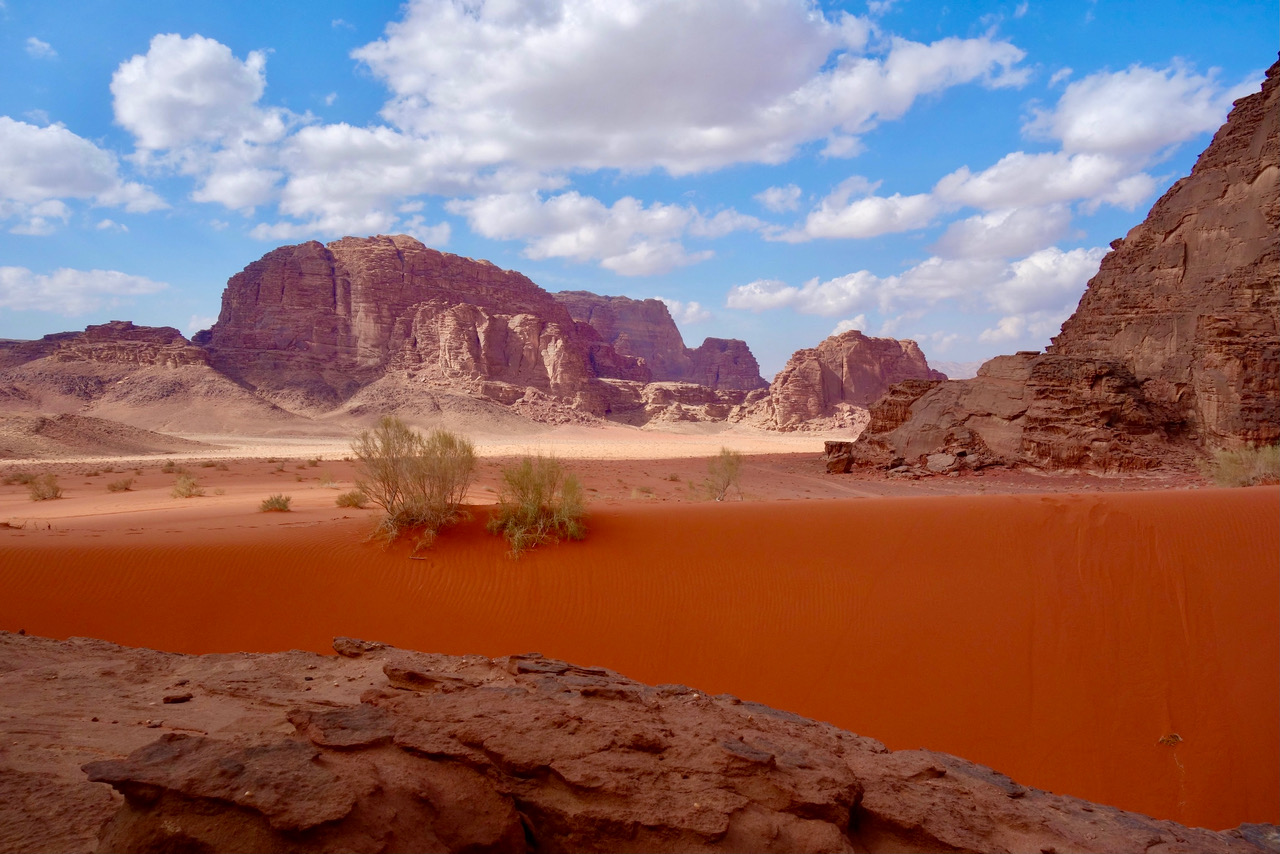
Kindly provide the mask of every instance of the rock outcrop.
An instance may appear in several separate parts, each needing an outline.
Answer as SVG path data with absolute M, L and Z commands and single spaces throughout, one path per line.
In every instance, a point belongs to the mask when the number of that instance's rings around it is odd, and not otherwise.
M 431 250 L 412 238 L 401 235 L 342 239 L 326 245 L 314 242 L 274 250 L 229 280 L 218 321 L 201 341 L 218 369 L 288 408 L 311 412 L 329 410 L 391 370 L 405 371 L 421 381 L 457 387 L 485 381 L 539 390 L 598 410 L 591 386 L 600 365 L 614 364 L 633 377 L 635 365 L 616 358 L 597 360 L 595 370 L 589 357 L 592 342 L 581 337 L 566 309 L 524 275 L 492 265 Z
M 994 464 L 1026 464 L 1048 469 L 1130 470 L 1191 464 L 1198 449 L 1275 443 L 1280 437 L 1280 109 L 1280 65 L 1271 67 L 1261 91 L 1240 100 L 1188 177 L 1176 182 L 1126 238 L 1114 242 L 1074 313 L 1046 353 L 1023 353 L 991 359 L 972 380 L 898 387 L 871 408 L 871 423 L 853 450 L 860 461 L 891 468 L 905 463 L 923 466 L 930 455 L 952 455 L 960 467 Z
M 566 307 L 575 321 L 590 325 L 618 354 L 643 360 L 653 381 L 691 383 L 719 390 L 750 390 L 766 388 L 768 384 L 760 375 L 758 363 L 745 342 L 735 339 L 708 338 L 696 349 L 688 349 L 665 303 L 655 299 L 638 300 L 621 296 L 602 296 L 584 291 L 565 291 L 554 294 L 555 299 Z
M 770 386 L 768 400 L 755 416 L 764 426 L 786 431 L 801 429 L 826 429 L 861 426 L 865 421 L 865 409 L 887 391 L 891 385 L 907 380 L 945 380 L 944 375 L 931 368 L 915 341 L 868 337 L 856 329 L 826 338 L 817 347 L 796 351 Z
M 921 750 L 890 751 L 877 741 L 761 705 L 678 685 L 646 686 L 603 668 L 581 667 L 531 654 L 492 659 L 416 653 L 349 639 L 335 640 L 336 657 L 296 651 L 261 655 L 177 656 L 82 639 L 61 642 L 0 632 L 7 703 L 0 780 L 0 850 L 96 850 L 433 851 L 1044 851 L 1274 852 L 1277 828 L 1254 824 L 1217 834 L 1025 787 L 997 772 L 953 756 Z

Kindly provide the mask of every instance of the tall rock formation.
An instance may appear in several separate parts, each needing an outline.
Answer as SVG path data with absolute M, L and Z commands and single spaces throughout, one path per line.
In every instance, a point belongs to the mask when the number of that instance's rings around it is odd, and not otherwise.
M 468 389 L 468 384 L 494 382 L 521 389 L 531 387 L 593 410 L 602 406 L 592 385 L 601 368 L 625 379 L 644 379 L 636 361 L 609 354 L 590 355 L 601 344 L 581 334 L 566 309 L 525 276 L 496 266 L 432 250 L 412 238 L 401 235 L 343 239 L 324 245 L 315 241 L 272 251 L 229 280 L 219 318 L 208 335 L 201 338 L 215 367 L 291 409 L 327 410 L 393 369 L 419 380 Z
M 563 291 L 552 296 L 566 307 L 575 321 L 590 325 L 618 354 L 643 360 L 653 381 L 693 383 L 715 389 L 745 390 L 762 389 L 768 385 L 760 375 L 758 363 L 745 342 L 735 339 L 706 338 L 701 346 L 692 350 L 687 347 L 666 305 L 658 299 L 637 300 L 621 296 L 602 296 L 584 291 Z
M 855 411 L 864 409 L 884 394 L 892 384 L 908 380 L 945 380 L 946 376 L 931 368 L 915 341 L 868 337 L 856 329 L 826 338 L 815 348 L 802 349 L 794 353 L 772 384 L 763 416 L 765 425 L 781 430 L 802 429 L 807 423 L 822 427 L 854 426 Z
M 1148 468 L 1190 460 L 1195 448 L 1269 444 L 1280 439 L 1280 162 L 1280 61 L 1270 68 L 1261 91 L 1240 100 L 1188 177 L 1177 182 L 1125 238 L 1114 242 L 1074 313 L 1046 353 L 1023 353 L 991 359 L 972 380 L 898 388 L 871 408 L 871 424 L 853 450 L 861 460 L 880 464 L 916 461 L 938 453 L 965 460 L 967 464 L 1024 463 L 1046 468 L 1080 468 L 1106 471 Z

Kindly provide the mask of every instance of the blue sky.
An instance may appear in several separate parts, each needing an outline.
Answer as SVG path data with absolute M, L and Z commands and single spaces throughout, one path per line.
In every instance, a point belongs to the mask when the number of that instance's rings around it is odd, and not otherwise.
M 1187 173 L 1236 98 L 1257 90 L 1277 51 L 1275 2 L 837 2 L 794 0 L 423 0 L 412 2 L 35 2 L 0 0 L 0 337 L 27 338 L 120 318 L 193 332 L 213 322 L 227 278 L 277 245 L 377 233 L 410 233 L 433 247 L 522 271 L 544 287 L 666 299 L 691 347 L 708 335 L 747 339 L 769 378 L 792 352 L 845 328 L 918 340 L 931 361 L 967 361 L 1046 345 L 1075 304 L 1110 241 L 1125 234 L 1174 180 Z

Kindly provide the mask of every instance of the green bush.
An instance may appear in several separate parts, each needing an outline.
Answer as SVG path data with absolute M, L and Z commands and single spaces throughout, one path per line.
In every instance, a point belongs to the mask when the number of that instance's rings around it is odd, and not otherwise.
M 269 497 L 261 502 L 260 507 L 260 512 L 286 512 L 290 511 L 291 497 L 280 494 L 276 494 Z
M 1231 450 L 1218 449 L 1202 468 L 1205 474 L 1216 486 L 1233 487 L 1280 483 L 1280 444 Z
M 707 481 L 707 489 L 716 501 L 724 500 L 730 489 L 737 489 L 740 498 L 742 494 L 739 484 L 739 480 L 742 457 L 741 453 L 722 447 L 717 457 L 713 457 L 708 462 L 709 477 Z
M 543 543 L 565 539 L 580 540 L 585 537 L 586 529 L 583 521 L 585 505 L 581 486 L 575 475 L 566 472 L 556 459 L 539 456 L 534 458 L 524 457 L 518 466 L 503 469 L 498 508 L 486 525 L 489 532 L 503 535 L 510 545 L 512 556 L 517 557 L 524 550 Z
M 177 498 L 187 498 L 204 496 L 205 492 L 203 488 L 199 486 L 195 478 L 185 473 L 178 475 L 174 486 L 171 492 L 172 497 Z
M 27 483 L 30 495 L 32 501 L 38 501 L 62 498 L 62 490 L 58 485 L 56 476 L 50 472 L 34 477 Z
M 338 507 L 348 507 L 362 509 L 368 505 L 368 496 L 359 490 L 353 490 L 340 494 L 336 497 L 335 502 Z
M 107 483 L 107 490 L 112 493 L 116 493 L 126 491 L 130 491 L 133 482 L 133 478 L 126 478 L 119 480 Z
M 411 529 L 422 531 L 416 546 L 428 545 L 442 528 L 461 518 L 460 506 L 473 477 L 476 463 L 473 445 L 468 439 L 442 430 L 435 430 L 425 437 L 394 416 L 386 416 L 371 430 L 362 432 L 352 444 L 352 451 L 358 462 L 357 489 L 384 512 L 376 533 L 392 541 Z

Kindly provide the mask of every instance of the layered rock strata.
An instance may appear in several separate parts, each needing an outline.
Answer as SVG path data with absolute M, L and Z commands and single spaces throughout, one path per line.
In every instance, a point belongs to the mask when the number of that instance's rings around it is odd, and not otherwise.
M 719 390 L 751 390 L 765 388 L 768 384 L 760 375 L 758 363 L 745 342 L 735 339 L 708 338 L 696 349 L 688 349 L 665 303 L 656 299 L 637 300 L 621 296 L 602 296 L 584 291 L 565 291 L 554 294 L 555 299 L 566 307 L 576 322 L 589 324 L 618 354 L 641 359 L 650 372 L 652 381 L 692 383 Z
M 826 338 L 815 348 L 797 350 L 770 386 L 768 399 L 753 416 L 765 426 L 784 431 L 818 428 L 860 427 L 865 421 L 865 409 L 896 383 L 908 380 L 945 380 L 945 375 L 929 368 L 926 358 L 914 341 L 868 337 L 856 329 Z
M 1269 444 L 1280 439 L 1280 91 L 1279 62 L 1270 68 L 1261 91 L 1240 100 L 1188 177 L 1176 182 L 1126 238 L 1114 242 L 1074 313 L 1046 353 L 1023 353 L 991 359 L 972 380 L 897 387 L 871 409 L 871 423 L 853 451 L 862 462 L 885 466 L 924 465 L 931 455 L 949 455 L 958 467 L 1022 463 L 1048 469 L 1129 470 L 1191 464 L 1197 449 Z
M 416 653 L 340 637 L 335 658 L 296 651 L 261 655 L 178 656 L 83 639 L 62 642 L 0 633 L 8 707 L 0 779 L 0 848 L 7 850 L 80 850 L 445 851 L 1069 851 L 1260 852 L 1278 844 L 1274 826 L 1250 825 L 1222 833 L 1198 830 L 1026 787 L 990 769 L 953 756 L 921 750 L 890 751 L 874 740 L 728 695 L 711 696 L 683 685 L 643 685 L 604 668 L 577 666 L 531 654 L 492 659 Z

